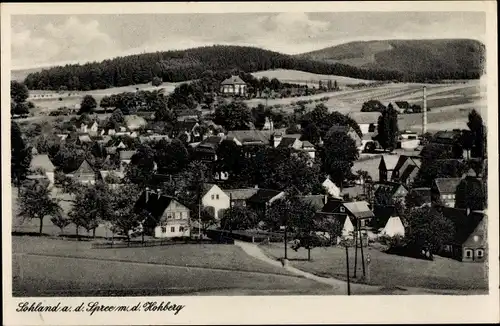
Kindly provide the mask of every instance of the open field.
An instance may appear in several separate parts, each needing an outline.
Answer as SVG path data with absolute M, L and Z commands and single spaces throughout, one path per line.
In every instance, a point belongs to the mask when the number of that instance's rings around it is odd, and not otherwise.
M 88 242 L 69 241 L 27 236 L 12 236 L 13 260 L 13 291 L 15 296 L 44 296 L 147 295 L 163 295 L 201 293 L 225 290 L 265 290 L 267 294 L 335 294 L 332 288 L 300 277 L 293 276 L 286 270 L 272 266 L 248 256 L 239 248 L 233 245 L 179 245 L 163 247 L 108 249 L 91 249 Z
M 276 69 L 272 70 L 268 70 L 251 73 L 256 78 L 268 77 L 269 79 L 276 78 L 283 82 L 286 82 L 300 84 L 316 84 L 316 86 L 321 79 L 323 81 L 328 80 L 336 80 L 339 86 L 348 84 L 369 83 L 373 81 L 342 76 L 330 75 L 326 75 L 318 74 L 295 70 L 281 69 Z
M 30 90 L 30 96 L 29 100 L 33 102 L 38 109 L 37 112 L 49 112 L 63 106 L 72 107 L 81 102 L 82 98 L 86 95 L 90 95 L 94 97 L 98 104 L 103 97 L 124 92 L 135 92 L 136 89 L 149 91 L 154 90 L 164 89 L 164 93 L 167 94 L 171 93 L 179 83 L 164 83 L 157 87 L 153 86 L 149 83 L 147 84 L 142 84 L 120 87 L 116 87 L 105 89 L 86 91 L 66 91 L 59 93 L 54 91 L 36 90 Z M 41 98 L 42 93 L 45 97 Z
M 430 288 L 435 289 L 480 290 L 487 291 L 488 287 L 487 277 L 488 273 L 487 263 L 463 263 L 451 259 L 435 256 L 434 261 L 429 261 L 400 256 L 386 254 L 374 248 L 364 248 L 365 258 L 368 253 L 371 259 L 368 275 L 367 283 L 375 285 Z M 331 247 L 327 248 L 316 248 L 311 251 L 312 261 L 307 261 L 307 250 L 301 248 L 297 253 L 290 248 L 288 252 L 289 259 L 292 265 L 300 269 L 317 275 L 345 279 L 346 270 L 345 249 L 338 247 Z M 261 247 L 269 256 L 276 259 L 283 257 L 284 249 L 282 244 L 269 244 Z M 354 249 L 350 248 L 349 254 L 351 275 L 354 271 Z M 360 252 L 358 251 L 358 269 L 357 276 L 362 275 Z
M 290 275 L 287 271 L 254 259 L 244 253 L 241 249 L 234 245 L 212 244 L 189 244 L 149 247 L 101 249 L 91 249 L 91 241 L 78 241 L 54 239 L 45 237 L 27 236 L 13 236 L 12 251 L 18 253 L 73 258 L 81 258 L 155 264 L 190 267 L 197 267 L 256 272 Z
M 80 259 L 25 255 L 27 256 L 14 256 L 13 296 L 149 296 L 194 294 L 203 295 L 209 295 L 213 291 L 234 291 L 233 295 L 237 295 L 244 291 L 254 291 L 258 290 L 267 294 L 281 295 L 286 294 L 336 294 L 332 288 L 303 278 L 267 274 L 181 267 L 111 261 L 101 261 L 89 259 Z

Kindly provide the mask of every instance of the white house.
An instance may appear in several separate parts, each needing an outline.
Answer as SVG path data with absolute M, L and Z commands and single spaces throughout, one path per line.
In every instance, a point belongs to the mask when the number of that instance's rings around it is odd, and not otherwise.
M 213 208 L 214 218 L 218 221 L 222 216 L 222 212 L 230 207 L 230 199 L 228 195 L 218 186 L 214 184 L 204 184 L 204 193 L 202 197 L 202 203 L 203 207 L 209 207 Z
M 221 83 L 221 88 L 220 90 L 222 94 L 226 95 L 230 95 L 245 96 L 247 92 L 247 84 L 238 76 L 231 76 L 231 77 L 225 80 Z
M 404 237 L 405 235 L 405 229 L 400 217 L 396 216 L 394 217 L 390 217 L 387 222 L 385 226 L 380 233 L 381 236 L 390 236 L 388 237 L 400 236 Z
M 322 184 L 322 185 L 331 196 L 335 198 L 341 198 L 341 192 L 339 187 L 333 182 L 328 178 L 326 178 Z
M 378 119 L 381 115 L 382 114 L 380 112 L 352 112 L 347 115 L 352 119 L 357 122 L 363 135 L 377 131 Z
M 38 155 L 33 155 L 30 165 L 30 169 L 33 174 L 33 178 L 41 177 L 45 177 L 49 180 L 49 184 L 52 185 L 54 184 L 55 174 L 55 168 L 48 155 L 44 154 Z M 43 176 L 39 174 L 43 172 Z

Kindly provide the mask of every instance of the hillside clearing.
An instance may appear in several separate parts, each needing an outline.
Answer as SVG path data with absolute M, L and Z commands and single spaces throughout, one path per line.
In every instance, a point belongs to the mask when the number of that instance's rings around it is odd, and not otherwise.
M 270 79 L 275 78 L 283 82 L 296 83 L 312 83 L 317 84 L 321 79 L 322 81 L 329 80 L 336 80 L 339 85 L 353 84 L 366 83 L 370 83 L 374 81 L 348 77 L 332 75 L 328 75 L 318 74 L 295 70 L 281 69 L 276 69 L 274 70 L 270 70 L 260 71 L 252 73 L 253 77 L 259 78 L 266 77 Z

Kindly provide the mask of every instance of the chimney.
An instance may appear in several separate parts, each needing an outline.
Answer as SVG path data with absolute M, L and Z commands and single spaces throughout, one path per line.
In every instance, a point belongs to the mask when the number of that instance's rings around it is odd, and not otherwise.
M 282 139 L 282 136 L 280 132 L 273 134 L 273 147 L 275 147 L 276 148 L 280 143 Z
M 466 215 L 469 216 L 471 211 L 469 207 L 467 207 L 466 211 Z
M 325 205 L 328 201 L 328 196 L 326 193 L 324 196 L 324 203 Z
M 254 188 L 257 189 L 258 189 L 258 185 L 255 185 Z
M 422 131 L 422 135 L 426 133 L 427 131 L 427 101 L 426 86 L 424 86 L 423 89 L 423 116 Z
M 161 195 L 161 189 L 159 188 L 157 188 L 157 192 L 158 198 L 159 199 Z
M 150 188 L 146 187 L 145 194 L 145 199 L 146 203 L 148 202 L 149 198 L 149 189 Z

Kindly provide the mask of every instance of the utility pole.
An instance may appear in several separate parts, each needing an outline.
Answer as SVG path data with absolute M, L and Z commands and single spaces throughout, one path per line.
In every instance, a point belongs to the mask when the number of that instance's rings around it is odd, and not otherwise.
M 349 272 L 350 274 L 349 267 L 349 260 L 348 247 L 348 243 L 346 242 L 343 244 L 345 245 L 346 257 L 346 264 L 347 272 L 346 270 L 347 280 L 347 292 L 349 296 L 351 294 L 350 287 L 350 279 Z
M 356 224 L 354 232 L 354 243 L 355 253 L 354 270 L 354 278 L 356 278 L 357 270 L 357 266 L 358 254 L 357 256 L 358 251 L 358 247 L 357 242 L 358 244 L 358 237 L 357 239 L 358 234 L 357 225 L 357 218 L 356 220 Z M 349 218 L 349 216 L 346 217 Z
M 364 254 L 363 249 L 362 235 L 360 225 L 360 220 L 358 220 L 358 222 L 359 238 L 360 244 L 361 253 L 362 265 L 363 277 L 366 277 L 365 264 Z

